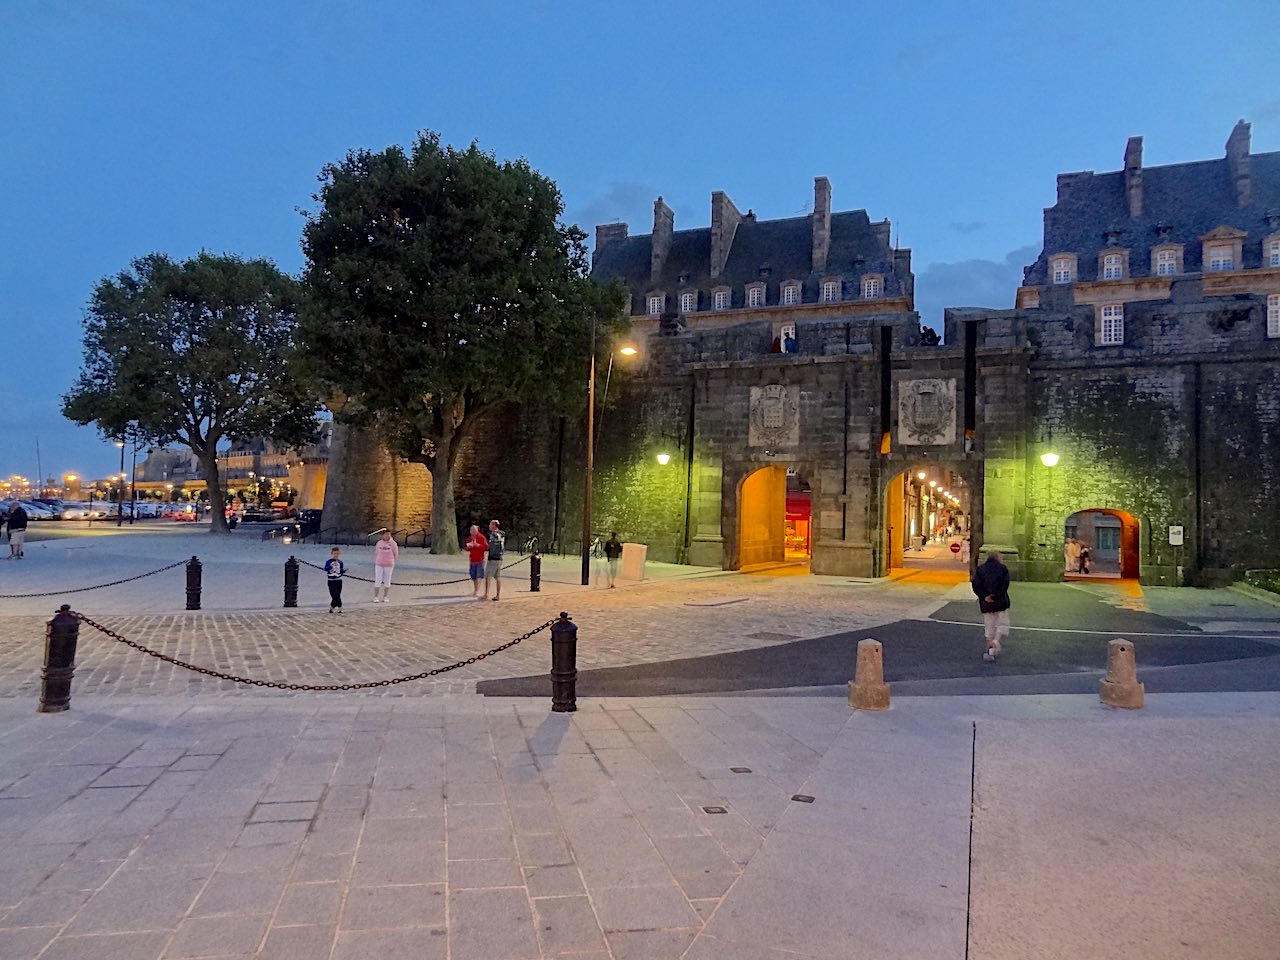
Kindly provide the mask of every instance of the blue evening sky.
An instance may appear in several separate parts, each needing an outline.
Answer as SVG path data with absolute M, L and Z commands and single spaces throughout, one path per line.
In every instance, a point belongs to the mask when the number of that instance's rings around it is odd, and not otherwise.
M 710 192 L 720 188 L 765 219 L 807 213 L 815 174 L 831 177 L 835 207 L 892 219 L 902 246 L 914 249 L 918 306 L 926 323 L 940 324 L 943 305 L 1011 306 L 1022 268 L 1039 252 L 1042 208 L 1052 203 L 1059 171 L 1119 169 L 1127 136 L 1144 135 L 1147 166 L 1218 157 L 1236 119 L 1253 121 L 1253 152 L 1280 150 L 1280 5 L 1273 0 L 1240 0 L 1225 7 L 1196 2 L 948 3 L 475 2 L 288 0 L 0 0 L 0 358 L 0 474 L 35 475 L 37 436 L 45 474 L 104 475 L 119 468 L 114 447 L 60 418 L 59 402 L 80 367 L 80 315 L 94 282 L 151 250 L 184 257 L 203 249 L 272 258 L 287 271 L 300 270 L 299 230 L 321 167 L 354 147 L 382 148 L 430 127 L 458 145 L 474 139 L 501 157 L 522 155 L 561 186 L 568 219 L 584 226 L 624 219 L 635 234 L 651 231 L 653 199 L 661 193 L 676 212 L 676 229 L 708 224 Z

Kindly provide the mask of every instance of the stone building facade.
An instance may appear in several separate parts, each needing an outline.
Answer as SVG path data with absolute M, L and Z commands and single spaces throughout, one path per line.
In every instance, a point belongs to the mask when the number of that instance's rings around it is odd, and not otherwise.
M 634 236 L 623 223 L 597 227 L 593 275 L 627 283 L 639 356 L 631 368 L 616 364 L 597 452 L 594 529 L 649 543 L 650 558 L 726 567 L 783 558 L 788 489 L 803 487 L 811 506 L 811 569 L 816 573 L 879 577 L 902 562 L 904 476 L 938 476 L 960 491 L 974 546 L 1001 549 L 1018 577 L 1045 580 L 1062 578 L 1064 525 L 1081 510 L 1119 519 L 1119 572 L 1150 584 L 1182 584 L 1229 578 L 1248 568 L 1280 565 L 1280 363 L 1280 153 L 1251 155 L 1248 124 L 1236 125 L 1221 159 L 1143 169 L 1140 139 L 1130 140 L 1119 172 L 1062 174 L 1056 203 L 1045 212 L 1044 248 L 1008 309 L 958 308 L 946 311 L 943 344 L 928 336 L 914 310 L 910 252 L 891 245 L 890 225 L 859 210 L 833 212 L 827 178 L 816 179 L 812 215 L 766 222 L 712 193 L 710 227 L 676 231 L 674 211 L 657 199 L 652 233 Z M 494 514 L 571 551 L 578 549 L 583 455 L 581 425 L 525 409 L 494 418 L 489 428 L 502 444 L 479 432 L 461 456 L 457 484 L 461 521 Z M 388 474 L 374 484 L 383 506 L 361 518 L 367 524 L 410 510 L 421 521 L 429 482 L 422 468 L 390 465 L 366 437 L 360 468 Z M 350 454 L 335 448 L 325 513 L 352 509 L 338 468 Z

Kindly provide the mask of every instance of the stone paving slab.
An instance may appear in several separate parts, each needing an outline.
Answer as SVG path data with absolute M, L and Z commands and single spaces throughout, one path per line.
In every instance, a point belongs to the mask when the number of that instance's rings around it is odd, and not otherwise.
M 551 714 L 544 702 L 451 695 L 385 700 L 83 697 L 69 713 L 39 716 L 17 700 L 0 701 L 0 843 L 0 955 L 10 960 L 59 958 L 275 957 L 610 958 L 725 960 L 965 957 L 995 960 L 1034 957 L 1272 957 L 1279 938 L 1279 792 L 1280 694 L 1151 696 L 1145 711 L 1111 712 L 1090 696 L 910 698 L 881 714 L 855 713 L 831 698 L 691 697 L 583 701 L 577 714 Z M 96 786 L 130 770 L 165 770 L 145 784 Z

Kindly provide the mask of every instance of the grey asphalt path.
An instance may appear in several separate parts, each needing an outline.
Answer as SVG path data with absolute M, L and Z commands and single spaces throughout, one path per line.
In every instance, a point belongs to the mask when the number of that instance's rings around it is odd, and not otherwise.
M 1192 621 L 1211 622 L 1215 603 L 1229 603 L 1227 591 L 1170 591 L 1197 596 L 1177 598 L 1189 619 L 1116 606 L 1113 593 L 1098 593 L 1058 584 L 1015 584 L 1013 631 L 998 664 L 983 663 L 983 630 L 973 600 L 950 600 L 928 618 L 896 621 L 836 634 L 711 655 L 579 671 L 579 690 L 585 696 L 637 696 L 797 690 L 843 696 L 861 638 L 875 638 L 883 644 L 885 677 L 899 695 L 1093 693 L 1105 671 L 1108 641 L 1121 636 L 1135 643 L 1140 675 L 1152 692 L 1245 691 L 1280 690 L 1280 611 L 1241 599 L 1235 610 L 1248 634 L 1208 633 Z M 493 696 L 537 696 L 548 688 L 545 674 L 480 681 L 476 692 Z
M 446 696 L 392 700 L 360 695 L 323 699 L 78 699 L 70 713 L 37 716 L 26 703 L 0 702 L 0 953 L 6 960 L 397 957 L 493 960 L 830 960 L 1221 957 L 1273 960 L 1279 939 L 1280 767 L 1273 754 L 1280 727 L 1280 694 L 1154 695 L 1142 711 L 1112 711 L 1082 696 L 902 698 L 881 714 L 855 713 L 833 698 L 685 697 L 585 700 L 576 715 L 550 714 L 545 701 Z

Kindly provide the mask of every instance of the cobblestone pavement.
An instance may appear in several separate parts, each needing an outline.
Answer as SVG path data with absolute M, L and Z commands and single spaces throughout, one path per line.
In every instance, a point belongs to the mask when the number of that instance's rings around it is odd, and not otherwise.
M 340 616 L 311 611 L 105 615 L 94 618 L 124 636 L 176 658 L 229 673 L 289 682 L 336 683 L 378 680 L 419 672 L 464 659 L 504 643 L 568 610 L 579 627 L 578 662 L 581 668 L 626 665 L 754 648 L 927 615 L 955 588 L 933 584 L 852 582 L 835 578 L 730 575 L 686 580 L 645 582 L 610 591 L 589 589 L 551 596 L 507 593 L 501 603 L 470 602 L 436 606 L 354 603 Z M 263 697 L 264 691 L 183 671 L 82 626 L 74 694 L 156 695 L 237 694 Z M 380 689 L 379 696 L 419 696 L 426 690 L 469 691 L 477 679 L 540 673 L 549 669 L 549 634 L 544 632 L 511 649 L 433 680 Z M 45 617 L 0 617 L 0 697 L 37 697 Z

